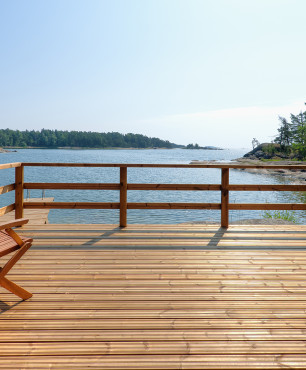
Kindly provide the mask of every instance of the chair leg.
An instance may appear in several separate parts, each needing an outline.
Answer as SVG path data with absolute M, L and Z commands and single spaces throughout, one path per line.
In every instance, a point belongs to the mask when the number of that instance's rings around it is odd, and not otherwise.
M 1 277 L 0 280 L 0 285 L 14 294 L 18 296 L 24 300 L 28 299 L 32 297 L 32 294 L 24 289 L 18 285 L 9 280 L 5 277 Z
M 26 252 L 31 246 L 31 243 L 26 243 L 19 249 L 18 249 L 16 253 L 12 256 L 10 260 L 7 261 L 7 262 L 1 270 L 0 268 L 0 278 L 1 280 L 1 276 L 5 276 L 18 261 Z
M 18 261 L 23 255 L 31 246 L 31 243 L 25 243 L 12 257 L 4 266 L 3 268 L 0 268 L 0 285 L 14 294 L 25 300 L 33 296 L 32 295 L 32 294 L 6 278 L 5 276 Z

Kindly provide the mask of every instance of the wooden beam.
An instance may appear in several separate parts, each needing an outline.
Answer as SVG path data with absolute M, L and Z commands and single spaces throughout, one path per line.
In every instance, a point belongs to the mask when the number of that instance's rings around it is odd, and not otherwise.
M 120 190 L 120 184 L 114 183 L 24 183 L 24 189 L 45 189 L 78 190 Z M 140 183 L 138 184 L 132 183 L 127 185 L 127 190 L 137 190 L 135 191 L 144 190 L 163 190 L 170 191 L 168 190 L 179 191 L 221 191 L 221 185 L 215 184 L 144 184 Z
M 24 202 L 24 209 L 41 209 L 45 208 L 54 209 L 120 209 L 120 202 L 116 203 L 88 202 Z M 221 210 L 221 203 L 127 203 L 127 209 L 210 209 Z
M 229 192 L 228 188 L 229 184 L 229 169 L 226 169 L 222 168 L 221 177 L 221 227 L 228 228 L 229 224 Z
M 237 203 L 233 204 L 229 204 L 229 209 L 232 210 L 306 210 L 306 204 L 298 204 L 278 203 L 279 204 L 270 203 L 258 204 L 260 203 L 255 204 L 249 203 L 251 204 L 242 204 Z
M 306 185 L 260 185 L 262 184 L 256 185 L 243 185 L 233 184 L 228 186 L 228 190 L 231 191 L 306 191 Z
M 15 217 L 16 219 L 23 218 L 23 210 L 24 196 L 23 192 L 24 172 L 24 167 L 22 166 L 20 167 L 16 167 L 15 170 Z
M 134 184 L 128 184 L 127 189 L 130 190 L 160 190 L 185 191 L 220 191 L 221 189 L 221 185 L 215 184 L 136 184 L 132 183 Z
M 116 183 L 24 183 L 24 189 L 52 189 L 73 190 L 120 190 L 120 185 Z
M 1 186 L 0 189 L 0 194 L 8 193 L 9 192 L 15 190 L 15 184 L 8 184 L 10 185 Z
M 10 163 L 4 164 L 0 164 L 0 170 L 4 169 L 13 168 L 19 167 L 23 165 L 22 164 L 21 162 L 17 162 L 15 163 Z
M 301 170 L 306 170 L 306 165 L 253 165 L 231 164 L 198 164 L 151 164 L 150 163 L 144 164 L 138 164 L 116 163 L 45 163 L 37 162 L 29 163 L 23 162 L 21 166 L 47 167 L 112 167 L 121 167 L 152 168 L 210 168 L 231 169 L 229 168 L 238 169 L 278 169 Z M 13 164 L 10 164 L 10 166 L 4 168 L 9 168 Z M 0 167 L 1 170 L 1 164 Z
M 125 167 L 120 167 L 120 227 L 126 227 L 127 225 L 127 168 Z
M 162 202 L 164 203 L 127 203 L 127 208 L 130 209 L 211 209 L 220 210 L 221 208 L 221 204 L 219 203 L 166 203 Z
M 24 204 L 24 208 L 27 209 L 42 209 L 46 208 L 51 209 L 119 209 L 119 202 L 114 203 L 94 202 L 25 202 Z
M 1 209 L 0 207 L 0 216 L 1 216 L 14 210 L 15 208 L 15 204 L 10 204 L 10 205 L 2 207 Z

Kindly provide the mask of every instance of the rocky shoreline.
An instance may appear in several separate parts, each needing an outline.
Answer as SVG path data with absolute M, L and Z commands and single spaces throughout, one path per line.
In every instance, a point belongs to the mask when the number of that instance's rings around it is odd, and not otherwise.
M 248 166 L 248 165 L 257 166 L 279 166 L 279 169 L 254 168 L 250 168 L 234 169 L 238 171 L 243 171 L 253 173 L 268 175 L 283 177 L 288 178 L 296 184 L 305 184 L 306 180 L 306 169 L 298 170 L 300 169 L 285 169 L 281 168 L 282 166 L 305 165 L 306 167 L 306 161 L 292 161 L 288 160 L 270 161 L 261 161 L 261 160 L 245 158 L 239 158 L 227 163 L 222 162 L 220 165 L 225 164 L 233 165 L 238 164 L 236 165 L 242 164 Z M 197 165 L 206 164 L 217 164 L 217 161 L 191 161 L 190 164 L 199 164 Z
M 288 178 L 296 183 L 305 184 L 306 180 L 306 170 L 302 169 L 303 170 L 293 169 L 285 169 L 281 168 L 282 166 L 301 165 L 306 165 L 306 161 L 294 161 L 286 160 L 272 161 L 268 161 L 262 162 L 264 161 L 259 160 L 244 158 L 239 158 L 230 163 L 236 164 L 255 165 L 261 166 L 263 165 L 267 166 L 271 165 L 276 166 L 280 166 L 280 169 L 268 169 L 262 168 L 264 169 L 258 168 L 252 169 L 238 169 L 241 171 L 245 171 L 251 173 L 256 173 L 284 177 Z
M 266 165 L 281 166 L 306 165 L 306 161 L 295 158 L 288 157 L 280 151 L 280 144 L 264 143 L 258 146 L 251 151 L 247 153 L 241 158 L 236 159 L 234 162 L 240 164 L 261 166 Z M 279 169 L 245 169 L 243 170 L 252 173 L 257 173 L 278 176 L 289 178 L 292 181 L 299 183 L 305 184 L 306 178 L 306 170 L 288 169 L 281 168 Z
M 0 149 L 0 153 L 4 153 L 17 152 L 17 150 L 8 150 L 1 148 Z
M 239 164 L 257 166 L 279 166 L 279 169 L 253 168 L 249 168 L 235 169 L 235 170 L 274 176 L 285 177 L 297 184 L 305 184 L 306 180 L 306 169 L 284 169 L 283 166 L 306 165 L 306 160 L 299 160 L 296 158 L 289 158 L 285 156 L 285 154 L 280 152 L 280 144 L 262 143 L 242 157 L 231 161 L 229 164 Z M 192 161 L 191 164 L 202 164 L 217 163 L 217 161 Z

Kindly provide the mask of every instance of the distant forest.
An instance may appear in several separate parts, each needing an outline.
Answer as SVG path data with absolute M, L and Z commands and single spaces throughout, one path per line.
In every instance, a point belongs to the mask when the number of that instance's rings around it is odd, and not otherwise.
M 151 138 L 140 134 L 135 134 L 129 133 L 124 135 L 117 132 L 100 133 L 96 132 L 68 131 L 51 130 L 43 129 L 40 131 L 24 131 L 5 129 L 0 129 L 0 147 L 23 147 L 21 148 L 34 147 L 48 148 L 67 147 L 94 148 L 167 148 L 182 147 L 180 146 L 155 137 Z

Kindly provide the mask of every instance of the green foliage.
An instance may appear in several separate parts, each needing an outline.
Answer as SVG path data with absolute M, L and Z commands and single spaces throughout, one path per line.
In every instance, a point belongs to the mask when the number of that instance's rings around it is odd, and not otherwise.
M 195 144 L 188 144 L 186 147 L 186 149 L 200 149 L 200 147 L 197 143 Z
M 101 133 L 95 132 L 67 131 L 49 130 L 43 129 L 40 131 L 24 131 L 5 129 L 0 129 L 0 147 L 46 147 L 50 148 L 65 147 L 96 148 L 107 148 L 111 147 L 132 148 L 172 148 L 177 146 L 167 141 L 156 138 L 152 138 L 142 135 L 129 133 L 124 135 L 117 132 Z
M 279 117 L 280 122 L 280 126 L 278 130 L 279 136 L 276 137 L 275 142 L 281 145 L 280 151 L 287 155 L 291 155 L 302 159 L 306 158 L 306 110 L 296 115 L 291 114 L 289 123 L 284 117 Z
M 295 213 L 287 210 L 283 211 L 274 211 L 272 212 L 268 211 L 264 211 L 262 216 L 266 219 L 281 219 L 287 221 L 293 222 L 294 223 L 298 223 L 298 219 Z
M 282 147 L 284 147 L 289 146 L 294 138 L 293 129 L 293 124 L 288 122 L 285 118 L 281 117 L 279 117 L 280 122 L 280 126 L 278 130 L 280 136 L 276 137 L 275 142 L 279 143 Z
M 279 162 L 283 160 L 280 158 L 271 158 L 269 159 L 261 158 L 260 161 L 265 162 Z
M 269 154 L 270 155 L 274 155 L 276 151 L 276 149 L 275 145 L 271 144 L 267 145 L 266 145 L 262 147 L 262 151 L 265 153 Z

